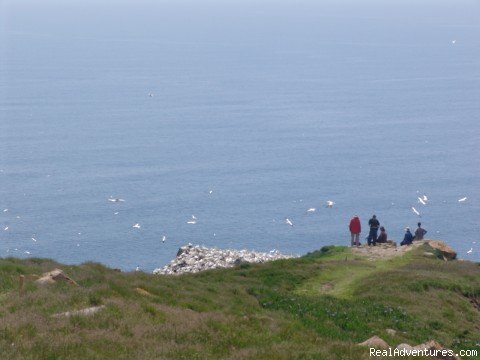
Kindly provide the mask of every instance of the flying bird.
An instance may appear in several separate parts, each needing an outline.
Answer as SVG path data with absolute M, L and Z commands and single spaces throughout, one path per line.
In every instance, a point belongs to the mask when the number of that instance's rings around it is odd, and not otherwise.
M 460 199 L 459 198 L 458 202 L 465 202 L 467 199 L 467 197 L 464 197 Z
M 411 208 L 414 213 L 418 216 L 421 217 L 420 213 L 414 208 L 416 207 L 413 207 Z
M 8 209 L 4 209 L 3 212 L 8 212 Z
M 308 213 L 312 213 L 316 211 L 316 208 L 310 208 L 305 211 Z
M 31 241 L 37 242 L 37 241 L 34 237 L 30 238 L 33 240 Z
M 456 40 L 452 40 L 451 43 L 454 44 L 456 43 Z
M 329 200 L 326 202 L 326 207 L 328 208 L 332 208 L 335 203 L 333 201 Z
M 108 198 L 108 201 L 113 202 L 125 202 L 125 201 L 124 199 L 116 198 Z
M 473 253 L 473 248 L 472 248 L 466 252 L 468 253 L 466 254 L 469 254 Z
M 163 234 L 162 241 L 163 242 L 165 242 L 166 238 L 165 234 L 164 236 Z
M 135 228 L 140 229 L 141 227 L 139 223 L 134 224 L 132 227 Z
M 293 226 L 293 224 L 291 220 L 287 218 L 285 219 L 285 223 L 291 226 Z
M 426 205 L 426 202 L 422 199 L 424 198 L 418 197 L 418 202 L 424 205 Z
M 6 231 L 10 228 L 7 226 L 3 229 Z

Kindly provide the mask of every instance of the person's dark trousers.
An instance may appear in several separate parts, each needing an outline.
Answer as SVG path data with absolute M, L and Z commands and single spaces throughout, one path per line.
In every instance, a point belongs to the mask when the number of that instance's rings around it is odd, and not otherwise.
M 372 245 L 376 246 L 376 242 L 377 238 L 378 228 L 371 228 L 369 233 L 368 240 L 368 245 L 374 244 Z

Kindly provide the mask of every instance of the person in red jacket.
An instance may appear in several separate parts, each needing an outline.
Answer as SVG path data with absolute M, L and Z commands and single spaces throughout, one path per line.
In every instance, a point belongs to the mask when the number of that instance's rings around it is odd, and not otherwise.
M 349 229 L 351 234 L 351 247 L 355 246 L 353 245 L 360 246 L 359 237 L 360 237 L 361 229 L 361 224 L 358 215 L 355 215 L 351 220 L 349 225 Z

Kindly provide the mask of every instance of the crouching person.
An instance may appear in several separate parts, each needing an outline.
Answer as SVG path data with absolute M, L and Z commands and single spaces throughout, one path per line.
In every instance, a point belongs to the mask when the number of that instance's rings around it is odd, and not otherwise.
M 400 244 L 401 246 L 406 245 L 411 245 L 413 241 L 413 236 L 408 226 L 405 230 L 406 232 L 403 240 Z
M 385 229 L 382 225 L 380 228 L 380 233 L 378 237 L 376 242 L 379 243 L 387 243 L 387 237 L 388 237 Z

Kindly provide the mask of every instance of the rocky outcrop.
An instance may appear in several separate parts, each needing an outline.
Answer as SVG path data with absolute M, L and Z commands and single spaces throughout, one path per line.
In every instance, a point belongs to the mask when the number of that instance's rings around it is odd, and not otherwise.
M 457 255 L 457 253 L 449 246 L 444 242 L 443 241 L 433 240 L 428 240 L 427 243 L 428 245 L 441 255 L 444 259 L 448 260 L 452 260 L 456 259 Z
M 404 350 L 408 352 L 417 351 L 427 352 L 433 359 L 442 360 L 460 360 L 457 356 L 454 355 L 454 352 L 444 347 L 434 340 L 429 341 L 412 347 L 408 344 L 402 343 L 404 344 L 400 344 L 395 348 L 398 350 Z
M 453 351 L 447 349 L 434 340 L 431 340 L 427 342 L 413 347 L 413 349 L 415 349 L 421 351 L 428 351 L 431 353 L 437 349 L 435 358 L 437 359 L 448 360 L 455 360 L 459 359 L 459 358 L 455 356 Z
M 392 329 L 388 328 L 390 329 L 386 329 L 386 333 L 390 335 L 391 336 L 395 336 L 397 332 L 396 330 Z
M 414 243 L 413 246 L 402 246 L 398 247 L 395 242 L 391 242 L 383 243 L 379 243 L 375 246 L 371 246 L 365 245 L 357 247 L 353 247 L 352 251 L 354 254 L 363 256 L 372 261 L 380 260 L 394 257 L 402 255 L 416 247 L 421 245 L 418 243 Z
M 146 290 L 138 287 L 134 289 L 136 290 L 135 291 L 139 294 L 145 296 L 152 296 L 152 294 Z
M 91 316 L 106 307 L 103 305 L 99 305 L 101 306 L 97 306 L 83 309 L 74 311 L 68 311 L 66 312 L 53 315 L 53 317 L 61 317 L 82 316 Z
M 75 281 L 66 275 L 65 275 L 61 269 L 55 269 L 51 271 L 43 274 L 40 278 L 35 281 L 36 283 L 43 284 L 54 283 L 60 281 L 64 281 L 69 283 L 73 285 L 78 285 Z
M 176 258 L 165 267 L 156 269 L 152 272 L 155 274 L 168 275 L 175 275 L 187 273 L 196 273 L 202 271 L 219 268 L 227 268 L 236 266 L 245 263 L 261 263 L 274 260 L 291 258 L 295 256 L 284 255 L 275 250 L 268 253 L 264 253 L 245 250 L 224 250 L 213 248 L 209 248 L 201 246 L 195 246 L 189 244 L 182 247 L 178 250 Z
M 389 345 L 384 340 L 377 336 L 374 336 L 370 338 L 363 342 L 358 344 L 359 346 L 372 347 L 370 348 L 381 349 L 389 349 Z
M 352 248 L 352 252 L 357 255 L 362 255 L 373 261 L 383 259 L 404 255 L 407 252 L 423 246 L 423 256 L 433 258 L 439 258 L 445 260 L 455 260 L 457 255 L 455 251 L 443 241 L 435 240 L 421 240 L 419 241 L 414 241 L 410 246 L 396 246 L 395 242 L 387 243 L 382 243 L 372 246 L 365 245 Z
M 396 348 L 398 350 L 412 351 L 413 349 L 414 348 L 410 345 L 406 343 L 401 343 L 403 344 L 399 344 Z

